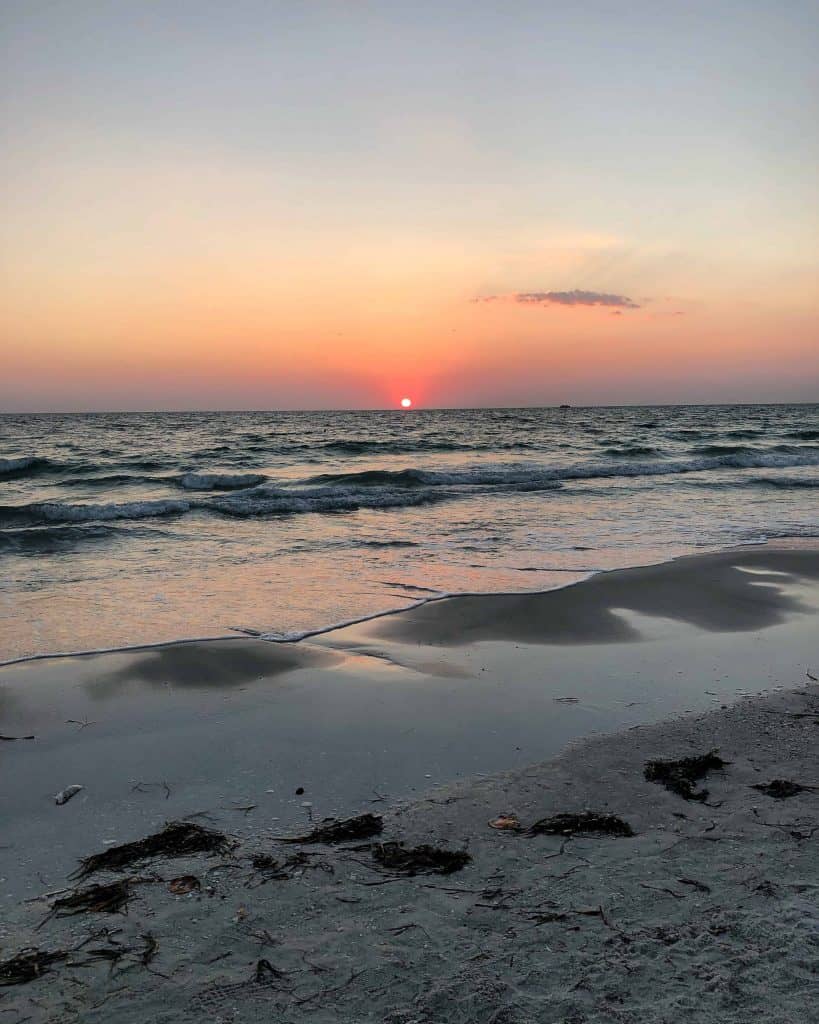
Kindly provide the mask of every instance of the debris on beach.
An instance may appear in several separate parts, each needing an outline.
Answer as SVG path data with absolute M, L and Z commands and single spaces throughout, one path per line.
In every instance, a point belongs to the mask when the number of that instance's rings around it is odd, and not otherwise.
M 516 832 L 522 830 L 519 820 L 514 814 L 508 813 L 502 813 L 497 818 L 493 819 L 488 822 L 489 827 L 501 831 L 511 831 Z
M 257 984 L 274 984 L 286 976 L 284 972 L 276 968 L 267 959 L 258 960 L 253 973 L 252 981 Z
M 372 850 L 372 856 L 381 866 L 395 872 L 408 875 L 425 874 L 451 874 L 464 868 L 472 859 L 466 851 L 458 850 L 452 851 L 424 844 L 406 849 L 403 843 L 394 841 L 376 844 Z
M 277 841 L 304 844 L 316 844 L 321 843 L 330 844 L 359 839 L 365 839 L 380 834 L 383 830 L 383 820 L 380 816 L 367 813 L 348 819 L 341 820 L 327 819 L 315 829 L 301 836 L 289 837 L 277 837 Z
M 45 951 L 34 948 L 29 948 L 23 950 L 14 956 L 6 960 L 0 961 L 0 987 L 24 984 L 37 979 L 47 972 L 52 964 L 65 960 L 69 954 L 64 951 Z
M 797 795 L 802 792 L 815 790 L 819 787 L 802 785 L 791 780 L 775 779 L 770 782 L 752 785 L 752 788 L 765 794 L 766 795 L 775 799 L 786 799 Z
M 565 835 L 570 836 L 588 834 L 608 835 L 624 837 L 634 836 L 633 830 L 627 822 L 613 814 L 585 811 L 578 813 L 563 813 L 543 818 L 537 821 L 527 829 L 529 835 Z
M 56 794 L 54 798 L 56 805 L 63 805 L 84 789 L 83 785 L 73 784 L 67 787 Z
M 708 796 L 708 790 L 696 788 L 695 783 L 712 771 L 721 770 L 729 763 L 720 758 L 715 749 L 707 753 L 675 760 L 665 760 L 659 759 L 646 762 L 643 775 L 647 781 L 662 785 L 667 789 L 687 800 L 705 802 Z
M 139 954 L 139 961 L 142 966 L 146 967 L 150 964 L 157 954 L 159 950 L 159 944 L 156 938 L 150 931 L 140 936 L 144 943 L 143 948 Z
M 113 883 L 101 885 L 94 884 L 86 888 L 77 890 L 69 895 L 55 900 L 49 916 L 71 916 L 82 913 L 118 913 L 126 906 L 132 895 L 132 888 L 130 880 L 122 880 Z
M 80 865 L 72 877 L 83 878 L 101 870 L 118 871 L 131 866 L 140 861 L 154 857 L 179 857 L 199 853 L 228 852 L 236 843 L 222 833 L 193 823 L 177 821 L 168 823 L 162 831 L 133 842 L 111 847 L 100 853 L 81 859 Z
M 334 868 L 327 860 L 319 859 L 319 855 L 300 851 L 281 861 L 269 854 L 260 853 L 253 856 L 251 862 L 254 869 L 264 876 L 264 881 L 275 880 L 289 880 L 295 874 L 301 874 L 305 869 L 321 870 L 328 874 L 334 874 Z
M 195 891 L 201 891 L 201 882 L 195 875 L 183 875 L 175 878 L 170 881 L 168 885 L 168 891 L 175 895 L 185 895 Z
M 280 861 L 269 854 L 257 854 L 252 857 L 251 862 L 254 869 L 266 873 L 278 871 L 280 867 Z

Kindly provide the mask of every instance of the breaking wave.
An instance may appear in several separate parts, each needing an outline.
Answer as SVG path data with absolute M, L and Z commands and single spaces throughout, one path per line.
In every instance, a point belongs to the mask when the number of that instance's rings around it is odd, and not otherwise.
M 226 474 L 188 473 L 176 479 L 178 486 L 185 490 L 198 491 L 225 490 L 233 490 L 244 489 L 262 484 L 268 479 L 264 474 L 247 473 L 243 474 Z
M 187 474 L 184 479 L 189 490 L 231 490 L 227 493 L 181 499 L 168 498 L 105 504 L 83 504 L 48 502 L 0 506 L 0 524 L 9 527 L 177 516 L 193 511 L 243 517 L 284 514 L 321 513 L 414 506 L 500 491 L 523 492 L 555 490 L 568 481 L 677 475 L 728 469 L 785 468 L 819 466 L 819 449 L 797 453 L 767 452 L 726 453 L 685 460 L 661 460 L 575 464 L 566 466 L 513 465 L 442 470 L 402 469 L 320 474 L 289 488 L 268 483 L 246 486 L 249 482 L 267 479 L 258 475 Z M 799 477 L 773 477 L 756 479 L 780 487 L 807 487 L 816 485 Z
M 191 504 L 185 501 L 161 500 L 150 500 L 111 504 L 73 504 L 58 502 L 38 502 L 22 505 L 0 505 L 0 524 L 12 527 L 44 525 L 51 523 L 72 523 L 95 522 L 124 519 L 138 519 L 181 514 L 190 510 Z

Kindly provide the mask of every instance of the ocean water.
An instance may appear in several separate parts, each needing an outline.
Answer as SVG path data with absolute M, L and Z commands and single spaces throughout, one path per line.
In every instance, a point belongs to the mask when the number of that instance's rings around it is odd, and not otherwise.
M 38 654 L 92 650 L 243 631 L 287 639 L 444 593 L 540 590 L 572 583 L 595 571 L 659 561 L 684 553 L 781 537 L 819 537 L 819 405 L 777 405 L 539 409 L 44 415 L 0 416 L 0 662 Z

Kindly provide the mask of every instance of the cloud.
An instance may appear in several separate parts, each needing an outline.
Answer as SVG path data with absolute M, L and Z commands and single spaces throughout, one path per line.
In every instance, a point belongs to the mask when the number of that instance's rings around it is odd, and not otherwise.
M 615 294 L 574 289 L 569 291 L 529 292 L 519 292 L 504 296 L 495 295 L 475 300 L 480 302 L 511 301 L 521 304 L 536 305 L 592 306 L 617 307 L 621 309 L 638 309 L 640 305 L 627 296 Z

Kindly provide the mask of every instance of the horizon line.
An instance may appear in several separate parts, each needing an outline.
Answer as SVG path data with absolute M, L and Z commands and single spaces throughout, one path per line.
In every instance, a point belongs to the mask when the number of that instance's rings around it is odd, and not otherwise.
M 414 406 L 408 410 L 399 406 L 286 408 L 216 408 L 210 407 L 170 409 L 80 409 L 76 410 L 56 409 L 0 410 L 0 416 L 21 416 L 120 415 L 245 414 L 276 413 L 344 413 L 391 412 L 409 416 L 419 412 L 470 411 L 503 411 L 527 409 L 532 410 L 643 408 L 705 408 L 761 406 L 770 407 L 808 406 L 819 405 L 819 399 L 813 400 L 777 401 L 667 402 L 649 403 L 644 402 L 573 404 L 475 406 Z

